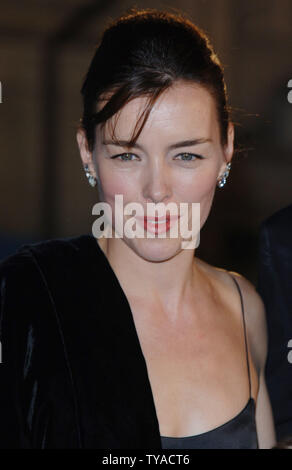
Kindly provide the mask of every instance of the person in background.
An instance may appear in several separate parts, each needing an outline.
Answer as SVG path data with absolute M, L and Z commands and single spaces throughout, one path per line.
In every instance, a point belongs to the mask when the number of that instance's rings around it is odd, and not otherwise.
M 292 204 L 276 213 L 263 222 L 260 229 L 259 246 L 259 276 L 257 289 L 265 304 L 267 318 L 268 336 L 268 353 L 266 365 L 266 381 L 271 401 L 274 416 L 277 440 L 282 441 L 292 436 L 292 354 L 289 353 L 292 349 Z

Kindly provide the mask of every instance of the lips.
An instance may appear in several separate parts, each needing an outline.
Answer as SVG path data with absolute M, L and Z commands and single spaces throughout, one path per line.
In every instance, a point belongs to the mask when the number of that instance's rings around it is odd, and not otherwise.
M 137 218 L 138 220 L 150 223 L 159 223 L 176 220 L 180 217 L 179 216 L 175 216 L 165 215 L 167 216 L 159 217 L 148 217 L 146 216 L 142 217 L 136 216 L 136 220 Z
M 155 224 L 160 225 L 164 224 L 169 223 L 170 219 L 168 218 L 159 218 L 151 219 L 153 218 L 144 217 L 144 224 Z
M 179 216 L 171 216 L 167 215 L 166 217 L 146 217 L 148 216 L 141 217 L 137 216 L 136 218 L 139 222 L 143 224 L 145 230 L 154 234 L 160 234 L 158 233 L 168 232 L 171 226 L 171 223 L 178 220 Z

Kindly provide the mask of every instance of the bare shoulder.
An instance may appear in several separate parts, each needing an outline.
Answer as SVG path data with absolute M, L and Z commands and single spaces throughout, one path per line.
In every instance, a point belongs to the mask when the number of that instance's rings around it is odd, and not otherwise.
M 238 309 L 240 301 L 238 289 L 236 288 L 234 280 L 236 281 L 240 290 L 243 303 L 245 323 L 246 327 L 250 369 L 251 386 L 252 395 L 256 402 L 256 424 L 259 448 L 270 449 L 276 444 L 276 437 L 273 419 L 273 414 L 265 379 L 265 365 L 267 356 L 268 344 L 268 339 L 265 308 L 263 302 L 254 285 L 247 279 L 239 273 L 211 266 L 200 260 L 198 265 L 206 276 L 213 281 L 216 288 L 224 293 L 222 294 L 228 298 L 224 304 L 224 308 Z
M 261 299 L 252 283 L 242 275 L 236 272 L 213 266 L 198 258 L 195 259 L 199 267 L 218 288 L 223 289 L 224 293 L 226 289 L 231 293 L 235 292 L 236 293 L 234 281 L 233 282 L 232 277 L 236 280 L 239 286 L 246 303 L 251 303 L 260 308 L 261 304 Z
M 236 297 L 238 297 L 238 292 L 236 291 L 234 282 L 231 277 L 231 276 L 236 280 L 241 292 L 242 296 L 245 318 L 248 340 L 253 360 L 258 373 L 258 374 L 264 369 L 267 352 L 267 333 L 266 316 L 264 304 L 254 285 L 245 277 L 239 273 L 212 266 L 201 260 L 199 260 L 199 264 L 215 281 L 219 287 L 230 300 L 230 303 L 236 302 Z
M 253 284 L 243 276 L 237 273 L 231 273 L 237 281 L 242 292 L 245 312 L 246 322 L 256 365 L 258 370 L 262 372 L 265 364 L 267 353 L 267 346 L 268 340 L 265 307 L 263 301 Z

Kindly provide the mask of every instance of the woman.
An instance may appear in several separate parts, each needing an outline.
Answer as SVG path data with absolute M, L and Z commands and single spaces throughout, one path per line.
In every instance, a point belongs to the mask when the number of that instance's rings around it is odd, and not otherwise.
M 2 329 L 3 363 L 1 369 L 1 406 L 0 443 L 1 447 L 182 448 L 270 448 L 275 444 L 273 421 L 264 375 L 267 346 L 265 314 L 262 302 L 252 285 L 242 276 L 209 265 L 195 256 L 195 248 L 182 249 L 183 235 L 158 237 L 161 232 L 168 236 L 173 220 L 164 215 L 161 220 L 141 217 L 136 219 L 145 236 L 136 239 L 127 235 L 95 238 L 89 235 L 25 246 L 1 265 L 2 293 Z M 193 24 L 178 16 L 150 10 L 133 12 L 117 21 L 106 30 L 93 59 L 82 88 L 84 112 L 77 138 L 84 169 L 91 185 L 98 185 L 100 200 L 112 208 L 113 218 L 105 224 L 118 234 L 117 221 L 122 214 L 115 209 L 115 195 L 122 195 L 124 204 L 137 203 L 145 210 L 148 204 L 188 203 L 187 217 L 190 222 L 192 203 L 200 204 L 200 228 L 204 225 L 210 210 L 216 186 L 223 187 L 226 181 L 233 152 L 234 129 L 229 119 L 222 68 L 205 35 Z M 131 218 L 123 212 L 122 220 L 125 224 Z

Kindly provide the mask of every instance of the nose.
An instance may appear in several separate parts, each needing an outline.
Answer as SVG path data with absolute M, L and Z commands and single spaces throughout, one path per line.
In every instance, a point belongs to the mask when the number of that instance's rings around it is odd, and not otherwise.
M 143 184 L 143 195 L 144 199 L 148 202 L 152 202 L 156 204 L 162 202 L 166 202 L 170 198 L 172 194 L 171 185 L 171 179 L 166 167 L 164 165 L 162 161 L 148 166 L 147 170 L 143 176 L 144 179 Z

